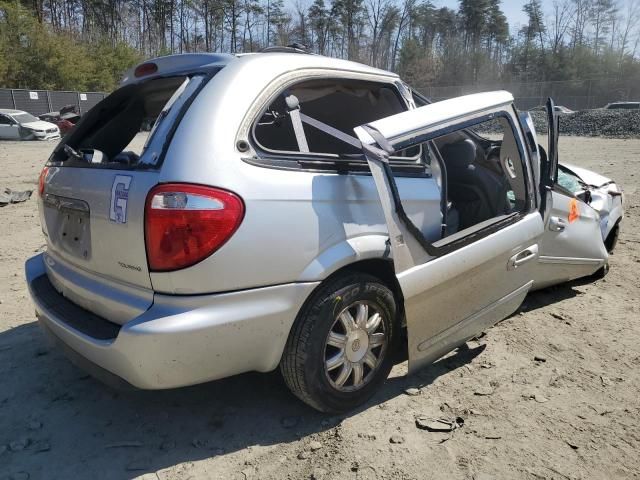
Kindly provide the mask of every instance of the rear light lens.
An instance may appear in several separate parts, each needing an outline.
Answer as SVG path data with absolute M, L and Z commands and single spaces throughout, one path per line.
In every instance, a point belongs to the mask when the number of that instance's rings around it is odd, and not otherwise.
M 137 78 L 153 74 L 157 72 L 158 68 L 157 64 L 153 63 L 145 63 L 136 67 L 134 71 L 134 76 Z
M 39 176 L 38 185 L 38 192 L 41 197 L 44 193 L 46 177 L 48 172 L 48 167 L 45 166 L 42 170 Z
M 215 188 L 188 184 L 165 184 L 155 187 L 148 195 L 145 208 L 145 241 L 150 271 L 170 271 L 188 267 L 201 261 L 215 252 L 232 236 L 242 221 L 244 214 L 244 205 L 240 197 L 231 192 Z

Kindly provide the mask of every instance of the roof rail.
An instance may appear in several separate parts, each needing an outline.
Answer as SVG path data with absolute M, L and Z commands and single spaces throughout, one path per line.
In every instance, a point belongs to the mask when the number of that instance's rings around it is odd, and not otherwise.
M 271 53 L 275 52 L 284 53 L 291 53 L 312 54 L 305 45 L 297 42 L 284 46 L 274 46 L 266 47 L 260 50 L 260 53 Z

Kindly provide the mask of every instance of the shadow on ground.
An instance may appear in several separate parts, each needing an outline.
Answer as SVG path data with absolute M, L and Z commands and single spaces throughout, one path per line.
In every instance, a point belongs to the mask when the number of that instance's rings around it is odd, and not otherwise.
M 564 300 L 570 299 L 583 294 L 583 293 L 578 287 L 594 283 L 598 279 L 593 276 L 588 276 L 580 279 L 535 291 L 529 294 L 521 306 L 516 313 L 522 312 L 533 311 Z
M 0 479 L 4 473 L 28 472 L 31 478 L 69 478 L 73 465 L 84 465 L 89 471 L 100 472 L 95 478 L 130 478 L 183 463 L 227 454 L 250 447 L 293 442 L 312 434 L 330 430 L 346 418 L 402 394 L 408 386 L 426 386 L 440 376 L 470 362 L 484 347 L 473 349 L 463 348 L 415 376 L 391 378 L 368 404 L 348 415 L 332 416 L 316 412 L 293 397 L 277 372 L 266 374 L 251 373 L 187 388 L 165 391 L 131 391 L 115 390 L 102 384 L 71 364 L 57 349 L 49 345 L 35 321 L 0 334 L 0 445 L 6 445 L 7 451 L 0 453 L 0 464 L 8 462 L 9 470 L 0 469 Z M 73 458 L 62 458 L 55 451 L 74 452 Z
M 5 452 L 0 446 L 0 464 L 8 464 L 8 473 L 28 472 L 31 478 L 66 478 L 81 465 L 91 472 L 101 472 L 96 478 L 130 478 L 188 462 L 224 455 L 248 448 L 293 442 L 310 435 L 330 430 L 346 418 L 400 395 L 410 386 L 425 387 L 441 376 L 468 364 L 484 350 L 484 344 L 474 348 L 463 347 L 413 376 L 391 378 L 368 404 L 348 415 L 328 416 L 312 410 L 292 396 L 277 372 L 269 374 L 250 373 L 202 385 L 169 391 L 119 391 L 103 385 L 72 365 L 59 351 L 48 344 L 34 321 L 0 333 L 0 445 L 7 445 Z M 527 297 L 523 310 L 531 310 L 581 294 L 575 287 L 581 284 L 576 282 L 536 292 Z M 74 452 L 73 458 L 62 458 L 57 452 Z M 398 362 L 406 360 L 405 352 L 399 355 Z

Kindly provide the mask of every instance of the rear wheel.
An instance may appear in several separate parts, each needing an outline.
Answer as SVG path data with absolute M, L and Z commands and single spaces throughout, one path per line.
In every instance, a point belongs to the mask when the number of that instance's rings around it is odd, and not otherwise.
M 392 291 L 375 277 L 362 274 L 353 274 L 348 276 L 331 280 L 316 292 L 301 311 L 287 342 L 281 365 L 281 371 L 287 384 L 294 394 L 309 405 L 323 412 L 340 412 L 350 410 L 367 401 L 387 377 L 392 366 L 392 353 L 395 347 L 396 331 L 396 305 Z

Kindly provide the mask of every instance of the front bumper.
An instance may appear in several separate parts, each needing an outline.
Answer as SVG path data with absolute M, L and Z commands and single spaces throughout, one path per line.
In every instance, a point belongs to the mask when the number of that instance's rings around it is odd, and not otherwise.
M 62 137 L 61 136 L 59 131 L 54 132 L 36 131 L 32 131 L 33 138 L 37 140 L 48 140 L 59 139 Z
M 148 389 L 164 389 L 196 384 L 250 371 L 271 371 L 278 366 L 291 327 L 303 303 L 316 286 L 317 282 L 297 283 L 212 295 L 177 296 L 155 294 L 153 304 L 148 310 L 124 325 L 118 325 L 96 316 L 72 303 L 57 292 L 46 278 L 42 253 L 28 260 L 25 266 L 28 287 L 36 309 L 36 314 L 45 331 L 66 347 L 78 363 L 88 364 L 90 373 L 101 372 L 114 376 L 137 388 Z

